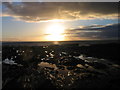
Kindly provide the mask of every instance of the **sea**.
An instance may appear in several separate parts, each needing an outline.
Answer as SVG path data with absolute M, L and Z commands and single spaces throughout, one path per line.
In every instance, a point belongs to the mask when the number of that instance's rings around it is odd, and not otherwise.
M 3 47 L 4 45 L 15 46 L 40 46 L 53 45 L 62 45 L 75 44 L 79 44 L 79 46 L 89 46 L 95 44 L 104 44 L 115 43 L 119 43 L 119 40 L 91 40 L 87 41 L 44 41 L 30 42 L 2 42 Z

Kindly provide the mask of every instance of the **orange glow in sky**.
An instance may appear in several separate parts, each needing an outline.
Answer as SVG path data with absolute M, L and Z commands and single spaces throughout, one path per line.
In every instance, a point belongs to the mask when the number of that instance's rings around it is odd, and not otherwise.
M 65 27 L 60 23 L 55 23 L 53 24 L 48 26 L 46 30 L 46 35 L 47 33 L 46 40 L 51 41 L 61 41 L 65 39 L 64 37 Z

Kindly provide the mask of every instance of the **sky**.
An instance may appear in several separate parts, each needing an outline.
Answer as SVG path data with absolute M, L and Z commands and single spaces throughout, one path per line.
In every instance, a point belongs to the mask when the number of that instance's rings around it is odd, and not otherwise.
M 119 35 L 118 28 L 119 25 L 118 20 L 118 3 L 116 2 L 63 2 L 13 2 L 3 2 L 2 5 L 2 40 L 5 41 L 65 41 L 86 40 L 114 40 L 118 39 Z

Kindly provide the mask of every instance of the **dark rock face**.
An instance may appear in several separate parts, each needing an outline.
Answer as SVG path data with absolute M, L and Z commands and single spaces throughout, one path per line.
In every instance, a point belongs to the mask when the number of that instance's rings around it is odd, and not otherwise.
M 3 90 L 7 90 L 11 88 L 17 88 L 17 90 L 35 90 L 44 88 L 61 89 L 70 89 L 91 88 L 120 88 L 119 86 L 120 80 L 120 66 L 110 61 L 99 57 L 97 59 L 97 53 L 92 56 L 96 55 L 95 57 L 87 57 L 91 54 L 96 53 L 92 51 L 90 53 L 89 51 L 93 46 L 86 47 L 80 47 L 77 45 L 69 46 L 65 45 L 60 46 L 58 45 L 56 46 L 29 46 L 30 47 L 24 46 L 3 46 L 3 67 L 2 65 L 3 73 L 3 79 L 2 77 Z M 98 48 L 102 46 L 96 45 L 94 45 L 94 49 L 95 48 Z M 14 62 L 13 64 L 9 64 L 10 61 Z M 86 54 L 85 55 L 84 51 L 87 50 Z M 107 46 L 103 47 L 103 45 L 101 49 L 106 47 Z M 7 59 L 7 61 L 4 60 Z
M 97 62 L 92 62 L 94 63 L 89 63 L 89 65 L 90 65 L 97 69 L 106 69 L 107 67 L 105 64 Z

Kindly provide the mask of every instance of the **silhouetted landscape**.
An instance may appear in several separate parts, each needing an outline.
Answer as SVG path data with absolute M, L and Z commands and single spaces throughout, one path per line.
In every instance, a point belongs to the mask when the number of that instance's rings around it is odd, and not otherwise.
M 8 90 L 11 88 L 17 88 L 17 90 L 35 90 L 43 88 L 62 89 L 68 89 L 91 88 L 120 88 L 119 86 L 120 80 L 120 59 L 118 53 L 118 49 L 120 45 L 116 40 L 116 42 L 106 43 L 98 43 L 98 42 L 93 44 L 91 40 L 91 42 L 87 42 L 82 45 L 82 42 L 71 43 L 63 42 L 65 43 L 59 42 L 59 44 L 50 44 L 50 45 L 39 43 L 39 45 L 31 44 L 30 46 L 30 43 L 24 44 L 23 42 L 20 46 L 16 41 L 17 44 L 13 43 L 3 43 L 2 50 L 2 82 L 3 90 Z

